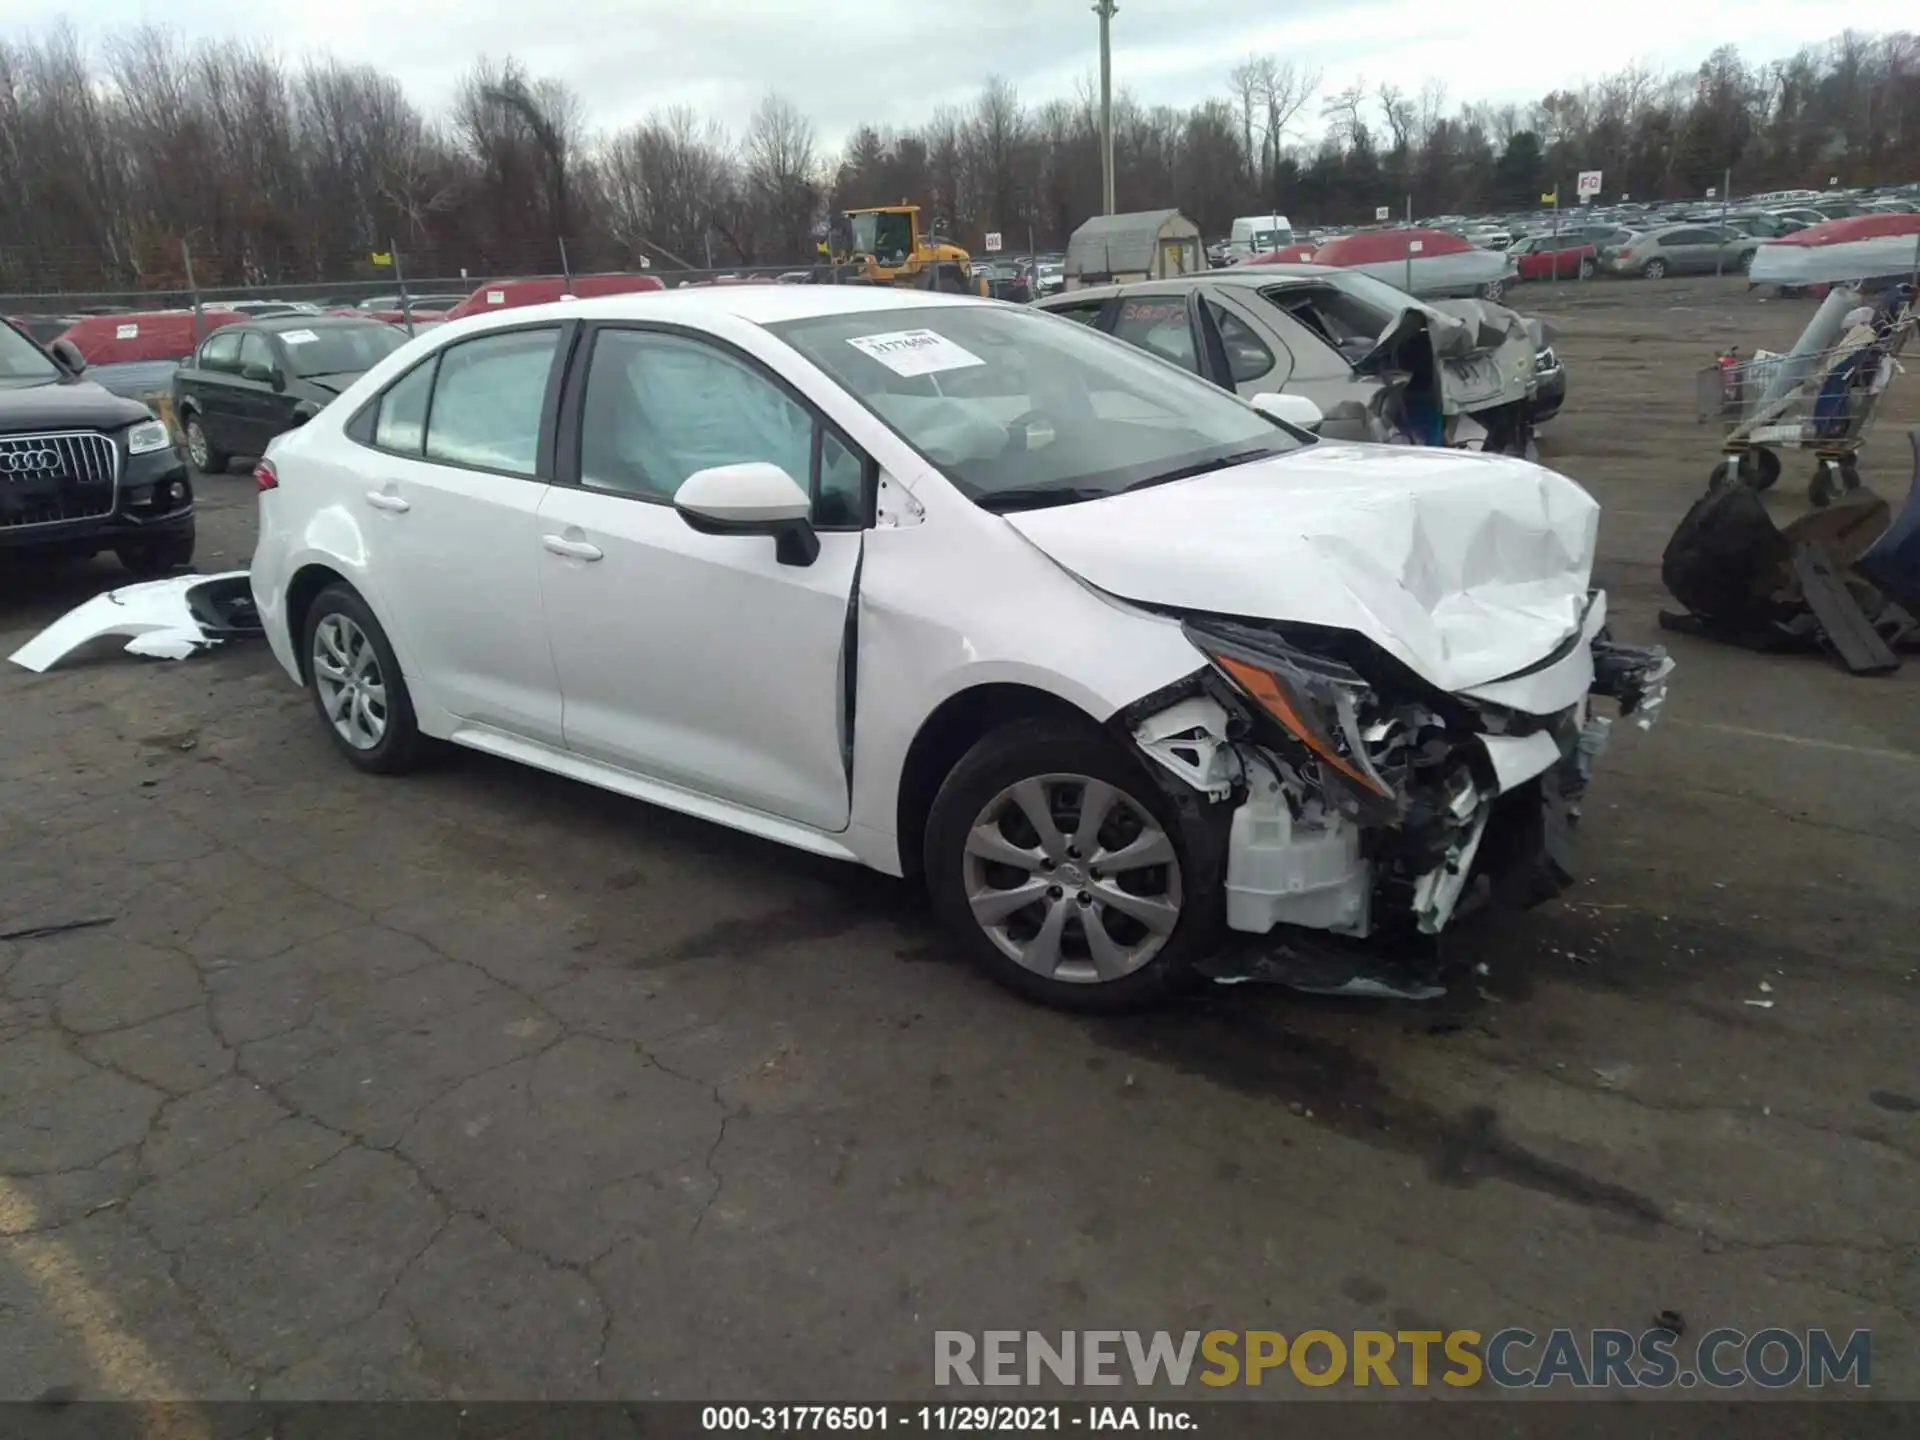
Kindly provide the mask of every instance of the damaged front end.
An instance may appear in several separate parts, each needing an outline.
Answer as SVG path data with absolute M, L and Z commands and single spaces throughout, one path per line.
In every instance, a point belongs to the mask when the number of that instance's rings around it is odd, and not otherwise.
M 1571 850 L 1580 802 L 1613 722 L 1590 703 L 1598 696 L 1646 726 L 1658 715 L 1672 663 L 1663 650 L 1618 646 L 1599 622 L 1605 607 L 1596 594 L 1586 624 L 1539 667 L 1580 666 L 1571 703 L 1545 714 L 1438 690 L 1358 635 L 1287 624 L 1186 615 L 1186 634 L 1212 663 L 1177 693 L 1148 697 L 1123 717 L 1138 748 L 1166 773 L 1207 798 L 1226 831 L 1226 921 L 1232 931 L 1282 937 L 1281 948 L 1223 961 L 1215 979 L 1276 979 L 1315 990 L 1430 995 L 1437 936 L 1458 917 L 1489 902 L 1531 907 L 1561 892 L 1573 879 Z

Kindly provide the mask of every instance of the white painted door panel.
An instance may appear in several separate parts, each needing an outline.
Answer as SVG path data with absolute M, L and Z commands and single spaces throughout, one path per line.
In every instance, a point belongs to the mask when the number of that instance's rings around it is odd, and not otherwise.
M 539 513 L 540 584 L 563 701 L 565 744 L 575 753 L 823 830 L 844 830 L 850 812 L 843 729 L 843 641 L 862 537 L 859 533 L 821 533 L 819 556 L 811 566 L 780 565 L 771 537 L 697 534 L 671 506 L 617 494 L 557 486 L 550 489 Z
M 548 557 L 540 547 L 539 504 L 548 487 L 536 480 L 444 467 L 429 462 L 381 454 L 371 458 L 369 469 L 375 472 L 359 497 L 372 568 L 413 659 L 445 709 L 456 716 L 554 745 L 563 743 L 560 696 L 540 598 L 540 568 Z

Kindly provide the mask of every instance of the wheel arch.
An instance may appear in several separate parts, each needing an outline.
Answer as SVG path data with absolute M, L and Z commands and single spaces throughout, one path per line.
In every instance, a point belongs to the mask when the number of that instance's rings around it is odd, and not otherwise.
M 285 620 L 289 639 L 303 683 L 311 682 L 310 661 L 301 642 L 306 616 L 318 595 L 332 583 L 341 583 L 357 589 L 349 577 L 323 563 L 309 562 L 298 569 L 289 581 L 286 592 Z
M 916 876 L 922 869 L 922 850 L 926 825 L 939 789 L 956 764 L 982 736 L 1004 724 L 1023 719 L 1053 717 L 1086 726 L 1090 734 L 1102 733 L 1099 718 L 1053 692 L 1018 682 L 994 681 L 975 685 L 950 695 L 927 716 L 908 747 L 896 796 L 896 836 L 903 875 Z

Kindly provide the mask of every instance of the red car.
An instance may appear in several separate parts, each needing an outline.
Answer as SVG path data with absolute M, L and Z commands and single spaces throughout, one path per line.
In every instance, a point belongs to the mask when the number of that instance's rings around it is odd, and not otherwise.
M 561 277 L 498 280 L 482 286 L 465 299 L 445 312 L 444 319 L 455 320 L 501 308 L 513 308 L 554 302 L 568 296 L 581 299 L 639 292 L 665 290 L 665 284 L 657 276 L 629 273 L 575 275 L 570 284 Z
M 1592 277 L 1597 261 L 1595 244 L 1570 236 L 1535 236 L 1518 239 L 1506 251 L 1517 263 L 1519 280 L 1585 279 Z

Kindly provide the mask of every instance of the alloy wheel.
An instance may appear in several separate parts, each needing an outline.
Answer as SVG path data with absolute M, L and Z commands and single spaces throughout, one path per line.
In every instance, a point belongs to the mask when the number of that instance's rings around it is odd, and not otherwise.
M 1046 774 L 1022 780 L 1001 791 L 981 809 L 968 832 L 964 855 L 964 887 L 975 921 L 995 947 L 1029 971 L 1051 979 L 1088 985 L 1120 979 L 1141 969 L 1165 946 L 1179 922 L 1182 902 L 1180 866 L 1172 841 L 1148 809 L 1115 784 L 1080 774 Z
M 351 617 L 335 611 L 324 616 L 315 627 L 311 660 L 313 677 L 326 716 L 340 737 L 356 750 L 367 751 L 377 747 L 386 734 L 388 717 L 386 685 L 377 653 L 369 637 Z
M 186 428 L 186 437 L 189 454 L 195 468 L 203 473 L 211 469 L 211 454 L 208 440 L 198 419 L 189 419 Z

